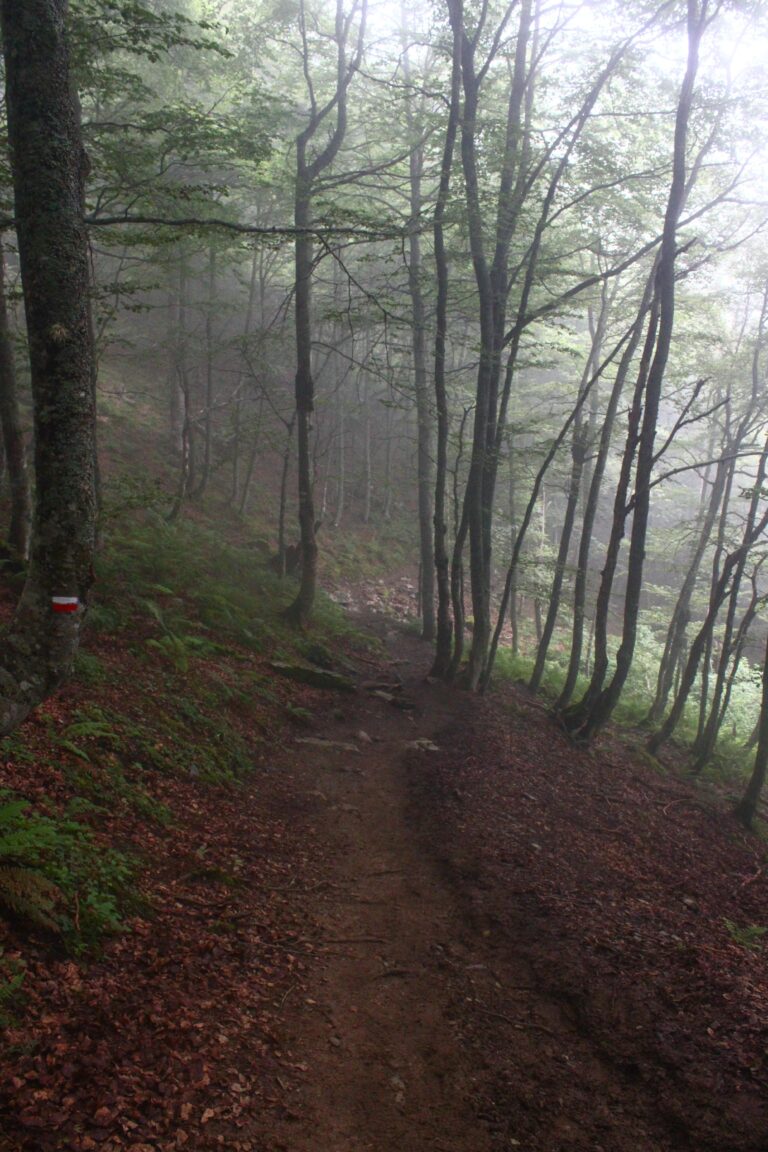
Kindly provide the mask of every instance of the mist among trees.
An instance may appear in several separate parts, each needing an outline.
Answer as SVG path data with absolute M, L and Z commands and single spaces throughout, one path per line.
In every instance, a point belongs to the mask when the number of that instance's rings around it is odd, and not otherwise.
M 768 1133 L 766 1036 L 764 792 L 768 760 L 768 7 L 760 0 L 435 0 L 427 5 L 354 0 L 0 0 L 4 100 L 0 117 L 0 737 L 0 1110 L 14 1151 L 291 1148 L 472 1149 L 759 1152 Z
M 723 742 L 761 745 L 766 443 L 765 376 L 768 265 L 765 246 L 763 12 L 758 4 L 583 4 L 439 5 L 417 10 L 384 5 L 131 4 L 80 0 L 69 7 L 67 32 L 86 155 L 85 206 L 92 273 L 92 333 L 104 396 L 116 378 L 122 403 L 149 406 L 166 425 L 168 452 L 162 477 L 170 520 L 200 501 L 213 483 L 240 517 L 259 507 L 264 468 L 281 474 L 278 505 L 269 509 L 277 568 L 298 583 L 291 616 L 305 625 L 323 578 L 322 541 L 358 527 L 406 532 L 417 577 L 422 636 L 435 642 L 434 674 L 483 692 L 500 667 L 546 690 L 564 727 L 588 741 L 623 704 L 645 721 L 654 752 L 675 735 L 691 743 L 698 772 Z M 14 409 L 10 399 L 2 416 L 12 493 L 25 500 Z M 9 291 L 15 293 L 15 233 L 8 200 Z M 23 554 L 23 506 L 8 534 L 10 550 Z M 739 814 L 750 823 L 755 804 L 744 802 Z

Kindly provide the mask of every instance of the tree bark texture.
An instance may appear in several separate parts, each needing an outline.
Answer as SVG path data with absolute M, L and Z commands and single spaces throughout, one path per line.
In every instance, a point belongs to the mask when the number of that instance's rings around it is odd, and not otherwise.
M 14 562 L 25 563 L 28 555 L 31 514 L 31 495 L 27 469 L 24 432 L 19 407 L 13 345 L 10 331 L 5 290 L 5 254 L 0 248 L 0 415 L 5 459 L 9 480 L 11 510 L 7 541 L 9 555 Z
M 26 315 L 34 412 L 36 489 L 28 575 L 15 616 L 0 644 L 0 732 L 8 732 L 69 675 L 78 645 L 82 613 L 91 584 L 96 518 L 95 471 L 94 349 L 90 318 L 88 242 L 83 217 L 84 183 L 88 165 L 82 143 L 77 102 L 71 87 L 64 25 L 66 10 L 65 0 L 1 0 L 0 8 L 6 75 L 6 96 L 19 254 Z M 54 597 L 78 604 L 76 611 L 54 611 Z

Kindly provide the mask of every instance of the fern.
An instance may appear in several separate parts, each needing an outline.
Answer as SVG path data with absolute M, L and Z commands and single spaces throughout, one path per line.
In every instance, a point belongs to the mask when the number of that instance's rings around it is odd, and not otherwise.
M 768 927 L 755 924 L 740 926 L 728 918 L 724 918 L 724 924 L 734 943 L 749 949 L 756 949 L 761 945 L 763 936 L 768 932 Z
M 31 811 L 26 800 L 8 793 L 0 794 L 0 845 L 0 910 L 23 918 L 36 926 L 60 933 L 77 949 L 104 933 L 116 930 L 120 925 L 117 898 L 126 893 L 130 870 L 126 859 L 117 853 L 100 851 L 86 827 L 71 819 L 56 819 Z

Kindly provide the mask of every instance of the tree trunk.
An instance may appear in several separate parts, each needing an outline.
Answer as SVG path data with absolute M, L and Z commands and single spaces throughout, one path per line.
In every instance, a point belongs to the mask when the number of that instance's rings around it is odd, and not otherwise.
M 318 549 L 315 532 L 315 515 L 311 457 L 311 420 L 314 409 L 314 384 L 311 365 L 312 351 L 311 328 L 311 284 L 313 257 L 313 243 L 308 229 L 310 224 L 310 205 L 309 194 L 300 179 L 297 183 L 295 211 L 295 226 L 303 231 L 295 239 L 295 318 L 297 365 L 295 384 L 298 455 L 297 465 L 300 538 L 302 557 L 301 580 L 298 594 L 288 611 L 289 617 L 302 628 L 306 625 L 311 614 L 316 594 Z
M 670 349 L 675 315 L 675 267 L 677 252 L 677 227 L 687 194 L 686 165 L 687 137 L 698 65 L 699 48 L 707 23 L 708 0 L 688 0 L 688 59 L 677 108 L 673 156 L 673 172 L 664 223 L 655 288 L 659 309 L 658 333 L 643 398 L 644 407 L 638 450 L 633 513 L 621 644 L 616 659 L 616 667 L 612 679 L 595 700 L 578 731 L 582 738 L 591 738 L 610 718 L 628 676 L 634 653 L 641 596 L 650 500 L 650 486 L 654 461 L 654 445 L 663 380 Z
M 767 641 L 763 672 L 761 712 L 758 727 L 758 744 L 753 771 L 744 794 L 735 809 L 735 815 L 738 821 L 748 828 L 752 827 L 768 769 L 768 643 Z
M 309 75 L 311 64 L 303 0 L 300 0 L 299 13 L 303 47 L 303 65 L 310 103 L 309 121 L 296 140 L 296 182 L 294 203 L 295 243 L 295 295 L 294 304 L 297 366 L 295 379 L 298 461 L 297 467 L 300 538 L 302 561 L 300 589 L 286 616 L 301 628 L 308 623 L 316 597 L 318 556 L 313 484 L 311 442 L 311 420 L 314 409 L 315 393 L 312 373 L 311 294 L 313 268 L 312 211 L 313 192 L 318 178 L 333 162 L 344 140 L 347 128 L 348 90 L 362 58 L 367 7 L 366 0 L 361 0 L 356 46 L 351 59 L 347 59 L 348 40 L 352 32 L 352 15 L 345 16 L 342 0 L 336 2 L 334 41 L 337 55 L 336 87 L 333 99 L 319 107 Z M 323 126 L 328 135 L 314 158 L 308 157 L 308 148 Z M 335 114 L 335 124 L 327 119 Z
M 453 47 L 449 113 L 442 156 L 439 187 L 433 222 L 434 250 L 437 291 L 435 318 L 434 385 L 437 425 L 434 512 L 434 558 L 437 596 L 436 643 L 432 675 L 444 677 L 450 667 L 453 629 L 451 611 L 451 593 L 447 539 L 446 497 L 449 421 L 445 368 L 448 321 L 448 303 L 449 273 L 444 231 L 445 210 L 448 201 L 459 114 L 460 88 L 460 65 L 457 41 L 454 37 Z
M 417 424 L 417 483 L 419 538 L 419 597 L 422 639 L 430 641 L 435 638 L 435 619 L 432 499 L 432 454 L 433 422 L 427 377 L 425 308 L 422 287 L 422 262 L 420 228 L 422 205 L 422 177 L 424 158 L 421 117 L 414 114 L 408 41 L 407 10 L 402 7 L 403 72 L 406 88 L 405 105 L 410 148 L 409 159 L 409 196 L 410 212 L 407 266 L 411 313 L 412 354 Z
M 0 644 L 0 732 L 7 733 L 69 675 L 77 648 L 82 615 L 91 583 L 96 518 L 95 465 L 94 353 L 90 309 L 88 242 L 83 217 L 84 184 L 89 163 L 83 149 L 76 98 L 71 87 L 64 25 L 66 6 L 63 0 L 1 0 L 0 7 L 6 75 L 6 104 L 13 176 L 16 222 L 29 347 L 34 414 L 36 487 L 28 576 L 14 617 Z
M 213 320 L 216 295 L 216 250 L 212 244 L 209 248 L 208 300 L 205 315 L 205 339 L 206 355 L 205 359 L 204 440 L 202 469 L 198 483 L 193 494 L 195 499 L 200 499 L 204 494 L 210 477 L 212 453 L 214 391 L 214 332 Z
M 692 557 L 679 595 L 674 608 L 658 673 L 655 697 L 647 718 L 648 722 L 657 722 L 663 715 L 675 678 L 683 657 L 686 631 L 690 620 L 691 603 L 702 560 L 723 498 L 729 466 L 728 462 L 722 460 L 717 463 L 711 492 Z
M 681 717 L 696 676 L 703 653 L 712 634 L 718 613 L 728 593 L 733 576 L 745 560 L 750 549 L 768 525 L 768 509 L 755 522 L 756 506 L 754 495 L 759 495 L 765 480 L 768 463 L 768 440 L 766 442 L 758 468 L 755 490 L 750 506 L 751 515 L 746 524 L 741 544 L 725 558 L 717 583 L 713 590 L 707 615 L 692 643 L 679 688 L 669 713 L 664 723 L 648 742 L 648 749 L 655 754 L 661 746 L 673 733 Z
M 552 584 L 550 591 L 546 617 L 543 627 L 539 629 L 537 655 L 529 686 L 531 692 L 537 692 L 540 687 L 550 643 L 553 635 L 559 609 L 562 589 L 579 495 L 586 447 L 586 427 L 579 423 L 574 429 L 572 448 L 572 466 L 565 513 Z
M 597 452 L 592 471 L 582 524 L 574 585 L 573 610 L 573 627 L 569 663 L 564 685 L 555 706 L 555 712 L 562 712 L 570 703 L 580 673 L 586 610 L 587 587 L 593 531 L 599 505 L 602 483 L 608 458 L 618 406 L 630 368 L 642 334 L 645 317 L 650 303 L 653 276 L 648 279 L 635 324 L 619 364 L 603 421 Z M 591 636 L 594 637 L 595 619 L 594 614 L 591 621 Z
M 346 426 L 344 398 L 339 387 L 338 394 L 338 433 L 337 437 L 338 445 L 337 495 L 336 508 L 333 524 L 334 529 L 340 527 L 343 518 L 345 507 L 346 479 Z
M 693 767 L 694 774 L 698 775 L 710 760 L 727 713 L 737 673 L 742 659 L 749 630 L 755 618 L 759 602 L 756 586 L 753 581 L 753 594 L 749 605 L 740 623 L 737 634 L 722 668 L 718 670 L 718 681 L 715 692 L 715 698 L 718 702 L 718 708 L 713 707 L 705 727 L 694 750 L 696 757 Z
M 28 555 L 31 512 L 31 499 L 27 468 L 24 435 L 19 408 L 13 345 L 10 332 L 5 291 L 5 253 L 0 247 L 0 417 L 5 459 L 9 479 L 11 511 L 8 533 L 8 549 L 11 559 L 17 563 L 25 563 Z
M 282 578 L 286 573 L 286 541 L 285 532 L 288 484 L 295 417 L 286 425 L 286 436 L 281 473 L 278 522 L 278 556 L 279 574 Z
M 559 611 L 562 587 L 566 569 L 588 447 L 591 420 L 584 421 L 581 412 L 574 422 L 571 451 L 572 465 L 565 512 L 546 618 L 529 687 L 532 692 L 537 692 L 540 686 L 547 656 Z M 591 306 L 589 311 L 591 338 L 590 349 L 579 386 L 579 394 L 583 393 L 599 363 L 602 344 L 607 322 L 608 302 L 607 292 L 604 284 L 599 315 L 595 325 Z M 595 409 L 595 400 L 598 390 L 595 386 L 592 390 L 591 414 Z
M 240 483 L 240 466 L 242 451 L 242 419 L 243 399 L 241 393 L 245 372 L 248 367 L 247 360 L 244 366 L 241 358 L 235 390 L 234 435 L 230 503 L 234 506 L 239 501 Z M 258 252 L 254 251 L 251 264 L 247 305 L 242 338 L 242 358 L 247 356 L 247 347 L 252 325 L 258 279 L 259 259 Z

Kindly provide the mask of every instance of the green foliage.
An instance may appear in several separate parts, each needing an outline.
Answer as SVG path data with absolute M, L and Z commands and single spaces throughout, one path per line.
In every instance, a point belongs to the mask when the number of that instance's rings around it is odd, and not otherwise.
M 80 647 L 75 657 L 74 674 L 75 680 L 87 687 L 96 687 L 105 683 L 109 680 L 109 672 L 101 660 L 94 654 Z
M 33 811 L 26 799 L 4 790 L 0 795 L 0 908 L 38 927 L 60 934 L 76 950 L 80 950 L 105 933 L 116 931 L 121 925 L 119 906 L 132 872 L 127 860 L 121 853 L 99 849 L 88 829 L 73 819 L 49 817 Z
M 140 715 L 135 719 L 91 705 L 77 714 L 77 720 L 55 739 L 59 746 L 89 765 L 87 770 L 71 769 L 69 774 L 79 793 L 99 804 L 121 802 L 127 804 L 144 817 L 167 825 L 172 818 L 167 808 L 148 793 L 141 780 L 149 769 L 167 775 L 192 776 L 205 782 L 222 783 L 241 779 L 251 769 L 251 755 L 247 744 L 233 728 L 220 718 L 212 719 L 189 697 L 180 695 L 145 717 Z
M 724 924 L 733 942 L 743 947 L 753 950 L 762 946 L 762 939 L 768 932 L 768 927 L 754 924 L 750 925 L 740 926 L 728 918 L 724 918 Z
M 98 630 L 121 630 L 140 613 L 150 618 L 160 633 L 145 643 L 151 649 L 161 654 L 178 672 L 189 673 L 195 655 L 208 656 L 225 649 L 210 636 L 269 656 L 280 645 L 292 652 L 303 639 L 282 620 L 282 612 L 295 594 L 292 583 L 280 579 L 250 547 L 229 545 L 214 532 L 191 522 L 168 523 L 151 513 L 114 534 L 98 560 L 100 597 L 88 617 Z M 320 644 L 343 637 L 352 640 L 359 639 L 347 623 L 342 610 L 325 597 L 319 597 L 311 641 Z
M 151 479 L 143 475 L 126 474 L 110 481 L 103 486 L 100 513 L 102 526 L 128 513 L 139 511 L 160 511 L 167 505 L 167 495 L 157 479 Z
M 171 817 L 167 808 L 147 792 L 140 780 L 145 771 L 139 763 L 130 763 L 135 750 L 135 736 L 138 730 L 118 716 L 109 714 L 97 706 L 91 705 L 75 713 L 76 719 L 59 735 L 52 733 L 52 740 L 57 746 L 89 765 L 87 770 L 69 768 L 68 773 L 71 782 L 78 791 L 77 804 L 82 812 L 90 805 L 93 810 L 103 810 L 104 805 L 126 804 L 144 818 L 166 826 L 170 823 Z M 133 778 L 127 776 L 124 764 L 128 764 Z
M 120 52 L 145 58 L 151 62 L 159 62 L 171 49 L 182 47 L 212 50 L 226 54 L 219 41 L 209 34 L 217 29 L 211 21 L 194 21 L 177 12 L 161 12 L 153 5 L 136 0 L 72 0 L 69 13 L 69 34 L 73 49 L 73 63 L 75 68 L 85 72 L 88 60 Z

